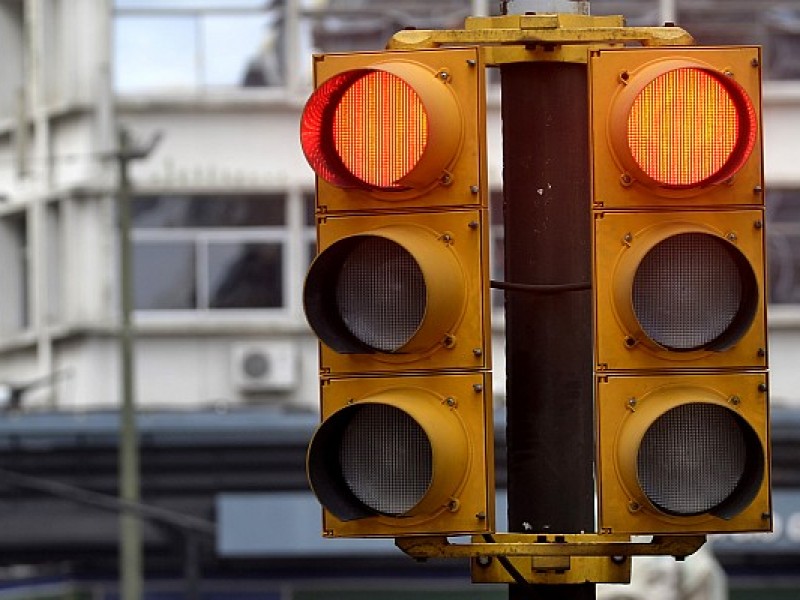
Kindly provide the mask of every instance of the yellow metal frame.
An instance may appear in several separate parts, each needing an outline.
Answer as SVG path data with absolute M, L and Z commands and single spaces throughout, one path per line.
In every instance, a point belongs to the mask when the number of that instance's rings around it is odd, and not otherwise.
M 623 16 L 595 16 L 568 14 L 540 14 L 536 15 L 507 15 L 496 17 L 468 17 L 462 30 L 406 30 L 395 33 L 386 46 L 391 49 L 405 49 L 438 48 L 443 46 L 474 45 L 482 47 L 485 64 L 492 66 L 518 62 L 547 61 L 587 63 L 589 49 L 614 45 L 638 44 L 648 46 L 693 45 L 694 38 L 680 27 L 625 27 Z
M 528 583 L 545 584 L 617 583 L 630 582 L 631 564 L 630 557 L 640 555 L 685 557 L 697 551 L 706 541 L 705 536 L 656 536 L 649 542 L 632 542 L 628 536 L 601 534 L 515 534 L 503 533 L 472 538 L 472 542 L 453 544 L 445 537 L 422 537 L 396 538 L 395 543 L 406 554 L 417 559 L 440 558 L 470 558 L 473 583 L 519 583 L 521 579 Z

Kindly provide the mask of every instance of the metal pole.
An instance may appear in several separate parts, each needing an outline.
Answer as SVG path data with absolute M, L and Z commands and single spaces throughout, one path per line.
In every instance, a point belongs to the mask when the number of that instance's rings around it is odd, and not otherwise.
M 591 293 L 586 289 L 543 294 L 518 289 L 506 291 L 508 519 L 511 533 L 577 533 L 594 531 L 592 330 L 591 325 Z M 505 280 L 512 283 L 533 285 L 584 284 L 591 279 L 587 80 L 586 65 L 542 62 L 512 64 L 501 67 L 504 166 Z M 584 600 L 596 598 L 594 585 L 557 586 L 512 584 L 508 590 L 511 600 L 537 599 Z
M 119 334 L 122 400 L 120 414 L 119 475 L 119 494 L 122 501 L 138 503 L 140 499 L 139 452 L 135 402 L 132 312 L 132 262 L 130 236 L 130 211 L 131 185 L 129 175 L 129 164 L 134 154 L 130 137 L 124 129 L 119 131 L 119 150 L 117 157 L 119 168 L 119 184 L 117 203 L 120 284 L 119 288 L 120 328 Z M 143 561 L 141 523 L 138 516 L 123 511 L 120 517 L 120 572 L 122 600 L 138 600 L 142 599 L 143 575 Z

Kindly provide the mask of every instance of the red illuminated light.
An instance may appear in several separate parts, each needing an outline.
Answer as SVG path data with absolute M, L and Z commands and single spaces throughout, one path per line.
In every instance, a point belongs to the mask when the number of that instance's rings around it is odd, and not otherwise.
M 635 166 L 634 174 L 667 188 L 682 189 L 719 183 L 731 177 L 743 167 L 756 143 L 757 121 L 755 110 L 745 91 L 732 79 L 710 70 L 692 67 L 685 67 L 668 70 L 649 81 L 641 88 L 631 104 L 626 123 L 627 147 Z
M 345 187 L 366 187 L 387 190 L 404 189 L 403 179 L 417 166 L 426 150 L 429 140 L 429 119 L 421 98 L 407 82 L 392 73 L 376 70 L 356 70 L 345 72 L 326 81 L 312 96 L 306 106 L 301 123 L 301 142 L 308 161 L 320 177 L 333 184 Z
M 333 144 L 346 169 L 361 181 L 378 188 L 390 188 L 403 187 L 398 184 L 418 163 L 428 143 L 428 118 L 420 98 L 408 84 L 398 77 L 386 72 L 372 71 L 357 79 L 347 88 L 336 107 L 332 124 Z

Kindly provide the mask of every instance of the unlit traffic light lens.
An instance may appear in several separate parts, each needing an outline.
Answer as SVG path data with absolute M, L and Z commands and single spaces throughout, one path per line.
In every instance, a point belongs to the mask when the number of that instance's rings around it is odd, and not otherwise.
M 677 68 L 665 72 L 648 82 L 633 100 L 627 120 L 627 143 L 632 159 L 645 176 L 658 185 L 670 188 L 683 189 L 721 182 L 733 176 L 743 165 L 752 151 L 756 141 L 757 127 L 755 110 L 745 91 L 732 79 L 716 72 L 700 68 Z
M 430 487 L 432 475 L 432 454 L 430 442 L 422 427 L 402 410 L 388 405 L 378 404 L 369 404 L 356 409 L 342 433 L 339 455 L 342 476 L 347 487 L 358 500 L 375 512 L 392 516 L 400 516 L 408 512 L 422 500 Z
M 763 454 L 755 434 L 747 423 L 734 412 L 720 405 L 695 402 L 674 407 L 657 418 L 643 435 L 637 458 L 637 475 L 641 489 L 653 505 L 668 514 L 686 516 L 712 512 L 726 504 L 731 505 L 729 512 L 735 513 L 749 503 L 763 476 Z
M 335 286 L 336 303 L 343 322 L 351 334 L 361 342 L 373 349 L 384 352 L 395 352 L 404 346 L 416 333 L 425 314 L 426 304 L 426 287 L 422 271 L 412 255 L 395 242 L 380 237 L 364 237 L 352 246 L 340 269 Z
M 646 254 L 636 270 L 631 297 L 634 313 L 645 335 L 661 347 L 677 351 L 707 349 L 720 350 L 731 346 L 746 332 L 754 317 L 758 299 L 756 278 L 747 259 L 731 244 L 713 235 L 697 232 L 674 235 L 658 243 Z

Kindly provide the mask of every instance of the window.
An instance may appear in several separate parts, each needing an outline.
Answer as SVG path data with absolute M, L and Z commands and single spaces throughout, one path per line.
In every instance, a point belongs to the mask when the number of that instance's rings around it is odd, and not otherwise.
M 315 205 L 316 198 L 315 193 L 312 191 L 303 193 L 304 217 L 304 221 L 305 229 L 304 240 L 307 250 L 308 259 L 306 264 L 309 265 L 316 256 Z
M 164 91 L 192 91 L 212 87 L 260 87 L 284 84 L 285 66 L 285 32 L 284 5 L 282 0 L 239 0 L 235 3 L 204 0 L 165 0 L 158 2 L 143 0 L 117 0 L 116 5 L 114 40 L 115 88 L 121 92 Z
M 767 188 L 768 282 L 768 298 L 771 303 L 786 304 L 800 304 L 800 189 L 783 189 Z
M 22 0 L 4 1 L 0 7 L 0 51 L 3 57 L 3 74 L 4 84 L 0 90 L 0 114 L 7 118 L 18 115 L 20 98 L 19 93 L 24 81 L 24 6 Z
M 25 331 L 30 325 L 28 284 L 29 285 L 27 217 L 25 212 L 19 212 L 0 217 L 0 334 L 12 334 Z
M 134 309 L 144 311 L 209 310 L 256 310 L 285 308 L 287 301 L 287 267 L 288 261 L 287 196 L 283 194 L 241 194 L 237 195 L 164 195 L 142 196 L 134 199 L 132 204 Z

